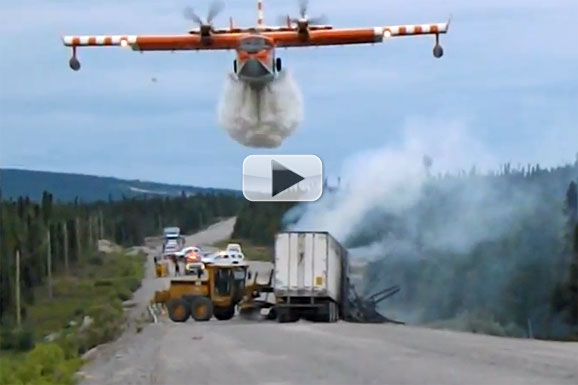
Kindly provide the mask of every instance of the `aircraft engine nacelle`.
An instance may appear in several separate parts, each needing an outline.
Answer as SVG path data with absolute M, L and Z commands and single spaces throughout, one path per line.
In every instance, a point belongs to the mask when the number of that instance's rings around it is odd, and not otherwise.
M 208 24 L 205 24 L 200 26 L 200 35 L 203 37 L 207 37 L 211 35 L 212 30 L 212 26 Z
M 296 22 L 297 26 L 297 29 L 298 33 L 303 34 L 307 34 L 308 32 L 308 30 L 309 24 L 307 20 L 300 20 Z

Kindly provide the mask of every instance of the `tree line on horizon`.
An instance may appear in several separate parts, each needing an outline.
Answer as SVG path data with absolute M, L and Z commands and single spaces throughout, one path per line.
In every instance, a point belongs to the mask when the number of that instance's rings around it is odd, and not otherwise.
M 358 229 L 345 243 L 350 247 L 363 247 L 387 240 L 395 240 L 394 244 L 384 242 L 384 254 L 369 264 L 367 271 L 367 293 L 389 284 L 400 284 L 402 291 L 383 305 L 385 309 L 406 318 L 411 322 L 492 334 L 544 338 L 578 338 L 578 248 L 577 195 L 578 167 L 578 163 L 544 170 L 538 166 L 527 169 L 504 167 L 501 171 L 486 175 L 472 173 L 431 179 L 424 187 L 425 195 L 413 206 L 399 212 L 374 212 L 367 226 Z

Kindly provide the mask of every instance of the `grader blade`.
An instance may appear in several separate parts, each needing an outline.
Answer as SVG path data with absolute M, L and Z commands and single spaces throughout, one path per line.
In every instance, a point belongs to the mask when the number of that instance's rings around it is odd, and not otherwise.
M 255 300 L 239 305 L 239 316 L 245 320 L 256 321 L 261 321 L 269 319 L 274 319 L 275 313 L 274 304 L 264 301 L 258 300 Z
M 260 321 L 265 319 L 261 314 L 261 309 L 255 308 L 243 308 L 245 309 L 240 309 L 239 314 L 240 318 L 241 318 L 248 321 Z

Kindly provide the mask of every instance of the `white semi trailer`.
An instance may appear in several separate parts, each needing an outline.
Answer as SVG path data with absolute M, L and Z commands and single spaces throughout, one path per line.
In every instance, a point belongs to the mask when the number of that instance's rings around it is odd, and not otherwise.
M 308 232 L 286 231 L 277 234 L 275 242 L 275 257 L 274 292 L 276 299 L 277 319 L 281 322 L 294 322 L 301 318 L 320 322 L 335 322 L 343 317 L 345 311 L 344 306 L 349 291 L 348 270 L 348 254 L 346 249 L 327 232 Z

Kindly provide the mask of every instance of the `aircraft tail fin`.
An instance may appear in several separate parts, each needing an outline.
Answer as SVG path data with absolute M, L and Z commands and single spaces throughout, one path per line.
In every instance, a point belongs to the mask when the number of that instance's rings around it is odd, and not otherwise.
M 257 12 L 258 14 L 257 25 L 260 27 L 264 26 L 263 4 L 262 1 L 262 0 L 257 0 Z

